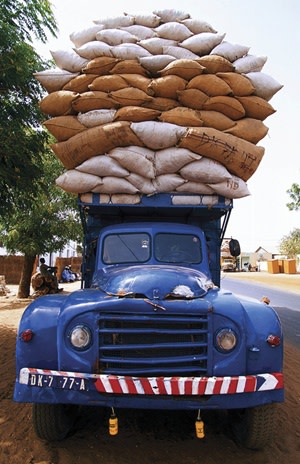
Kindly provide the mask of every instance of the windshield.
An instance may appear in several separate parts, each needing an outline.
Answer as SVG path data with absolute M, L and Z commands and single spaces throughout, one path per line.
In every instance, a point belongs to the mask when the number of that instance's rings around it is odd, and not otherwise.
M 123 233 L 121 234 L 112 234 L 107 236 L 104 241 L 102 259 L 105 264 L 113 264 L 133 262 L 136 263 L 142 263 L 146 261 L 150 258 L 150 238 L 148 234 L 144 233 Z
M 190 234 L 161 233 L 156 235 L 154 245 L 154 252 L 156 260 L 161 262 L 176 263 L 183 263 L 181 262 L 192 264 L 200 263 L 202 260 L 202 256 L 200 240 L 197 236 Z

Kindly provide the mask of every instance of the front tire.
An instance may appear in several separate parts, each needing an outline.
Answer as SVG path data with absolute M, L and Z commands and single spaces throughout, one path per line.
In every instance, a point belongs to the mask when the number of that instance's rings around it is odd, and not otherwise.
M 242 446 L 251 449 L 261 449 L 270 444 L 274 437 L 276 410 L 276 404 L 273 403 L 253 408 L 238 410 L 232 410 L 229 412 L 231 421 L 231 427 L 235 441 Z
M 70 432 L 74 424 L 77 414 L 78 407 L 75 405 L 53 404 L 41 404 L 37 403 L 32 405 L 32 413 L 33 425 L 36 435 L 41 439 L 48 441 L 56 441 L 63 440 Z

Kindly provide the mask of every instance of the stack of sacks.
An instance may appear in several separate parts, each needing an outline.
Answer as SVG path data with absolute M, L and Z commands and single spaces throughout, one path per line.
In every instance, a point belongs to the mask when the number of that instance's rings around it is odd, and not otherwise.
M 164 192 L 175 193 L 218 194 L 230 199 L 243 197 L 250 194 L 246 183 L 255 172 L 264 154 L 264 148 L 256 144 L 269 132 L 263 121 L 275 111 L 269 101 L 282 86 L 270 76 L 261 71 L 267 58 L 249 54 L 249 47 L 225 42 L 225 34 L 218 33 L 205 21 L 193 19 L 188 14 L 172 10 L 162 10 L 149 15 L 130 15 L 95 21 L 95 25 L 69 36 L 74 45 L 72 51 L 51 51 L 58 69 L 50 69 L 34 74 L 49 94 L 40 102 L 41 110 L 50 117 L 44 124 L 57 141 L 51 148 L 67 170 L 56 181 L 57 185 L 71 193 L 96 192 L 109 195 L 126 194 L 128 198 Z

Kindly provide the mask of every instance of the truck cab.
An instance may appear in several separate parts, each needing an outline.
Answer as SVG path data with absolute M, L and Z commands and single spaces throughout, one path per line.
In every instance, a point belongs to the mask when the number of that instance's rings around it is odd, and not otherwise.
M 71 429 L 76 409 L 79 404 L 106 407 L 114 412 L 119 408 L 194 410 L 199 418 L 201 410 L 228 409 L 230 422 L 237 440 L 248 448 L 260 448 L 269 443 L 273 433 L 275 406 L 284 400 L 282 365 L 283 349 L 281 324 L 274 309 L 259 301 L 239 299 L 231 293 L 220 289 L 220 248 L 232 207 L 232 201 L 213 196 L 186 196 L 162 194 L 141 198 L 137 205 L 102 203 L 100 195 L 90 194 L 79 197 L 79 203 L 84 233 L 83 280 L 81 289 L 69 295 L 51 295 L 39 298 L 28 306 L 21 320 L 17 341 L 17 370 L 14 401 L 33 403 L 33 422 L 38 437 L 49 440 L 63 439 Z

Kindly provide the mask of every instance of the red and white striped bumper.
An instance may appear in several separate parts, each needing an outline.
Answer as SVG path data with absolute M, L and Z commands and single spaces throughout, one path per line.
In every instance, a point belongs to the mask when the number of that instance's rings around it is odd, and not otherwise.
M 49 388 L 58 388 L 66 390 L 71 390 L 75 389 L 81 391 L 97 390 L 100 393 L 112 394 L 147 395 L 168 395 L 172 396 L 199 395 L 207 395 L 247 393 L 283 389 L 283 373 L 265 373 L 256 375 L 236 376 L 210 377 L 133 377 L 117 375 L 102 375 L 60 371 L 29 368 L 24 368 L 20 370 L 19 380 L 20 384 L 24 384 L 32 387 Z

